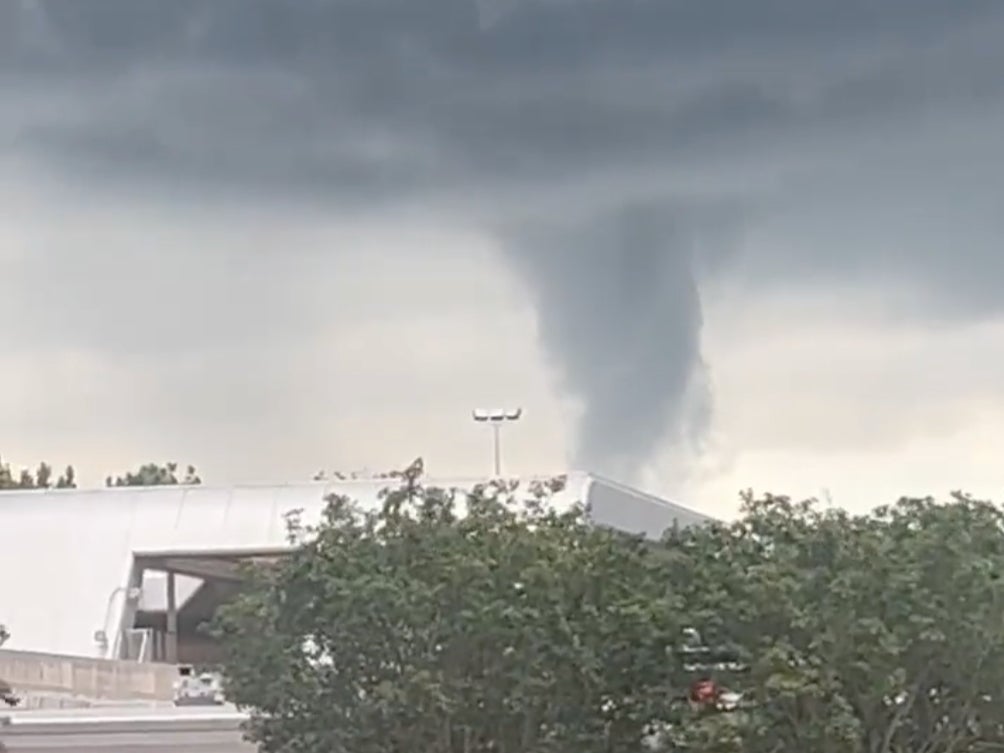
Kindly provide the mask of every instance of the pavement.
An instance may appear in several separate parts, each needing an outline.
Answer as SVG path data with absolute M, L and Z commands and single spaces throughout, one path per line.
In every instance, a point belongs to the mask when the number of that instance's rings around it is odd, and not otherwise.
M 140 733 L 133 734 L 48 735 L 33 737 L 10 737 L 5 744 L 9 753 L 31 752 L 36 753 L 64 753 L 71 750 L 77 753 L 103 753 L 110 751 L 125 753 L 132 751 L 139 753 L 253 753 L 254 747 L 240 741 L 240 734 L 214 733 Z
M 126 753 L 131 750 L 140 753 L 252 753 L 256 749 L 242 740 L 240 725 L 245 717 L 234 709 L 217 707 L 180 709 L 91 709 L 60 712 L 22 711 L 3 715 L 9 722 L 0 726 L 0 740 L 8 753 L 32 752 L 37 753 L 51 753 L 71 751 L 78 753 Z

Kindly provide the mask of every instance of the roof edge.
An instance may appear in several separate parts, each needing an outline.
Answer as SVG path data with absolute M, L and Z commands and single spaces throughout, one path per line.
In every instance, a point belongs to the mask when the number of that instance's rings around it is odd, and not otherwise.
M 586 473 L 592 482 L 600 482 L 619 491 L 634 494 L 649 502 L 665 508 L 687 512 L 697 517 L 705 518 L 709 521 L 716 520 L 711 516 L 693 508 L 639 489 L 598 474 Z
M 0 500 L 6 494 L 46 496 L 61 496 L 115 493 L 119 494 L 152 493 L 169 491 L 204 491 L 211 492 L 270 489 L 319 488 L 342 486 L 369 486 L 385 480 L 389 487 L 395 479 L 375 477 L 277 482 L 244 482 L 233 484 L 218 483 L 208 484 L 170 484 L 143 486 L 103 486 L 76 488 L 16 488 L 0 490 Z M 429 476 L 424 477 L 424 485 L 435 488 L 440 486 L 447 488 L 461 485 L 490 483 L 496 479 L 489 476 Z M 563 471 L 554 473 L 502 476 L 498 480 L 525 483 L 547 481 L 559 477 L 588 479 L 595 476 L 584 471 Z

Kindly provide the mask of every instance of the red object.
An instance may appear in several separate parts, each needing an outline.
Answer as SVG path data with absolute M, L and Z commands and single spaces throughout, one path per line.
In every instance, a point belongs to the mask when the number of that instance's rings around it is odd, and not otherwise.
M 719 694 L 719 690 L 716 684 L 711 680 L 706 679 L 694 682 L 691 686 L 690 693 L 690 700 L 695 703 L 700 704 L 708 704 L 716 702 Z

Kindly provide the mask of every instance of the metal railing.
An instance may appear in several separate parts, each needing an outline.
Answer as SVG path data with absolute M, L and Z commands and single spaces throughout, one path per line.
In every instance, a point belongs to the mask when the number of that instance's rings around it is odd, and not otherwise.
M 122 658 L 129 661 L 144 662 L 154 661 L 153 650 L 155 639 L 154 630 L 150 628 L 132 628 L 123 631 Z

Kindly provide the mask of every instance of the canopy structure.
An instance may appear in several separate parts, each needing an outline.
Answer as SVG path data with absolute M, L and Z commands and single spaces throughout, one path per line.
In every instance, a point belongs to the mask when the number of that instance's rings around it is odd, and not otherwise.
M 118 639 L 124 630 L 134 627 L 138 615 L 155 615 L 188 607 L 193 613 L 223 595 L 240 559 L 280 557 L 290 546 L 286 538 L 286 519 L 290 512 L 300 511 L 305 522 L 317 521 L 329 494 L 346 495 L 364 506 L 377 506 L 380 492 L 393 482 L 382 478 L 278 485 L 220 487 L 188 486 L 142 487 L 89 490 L 37 490 L 0 492 L 0 619 L 11 633 L 5 649 L 102 658 L 133 658 Z M 594 523 L 655 537 L 674 524 L 685 526 L 709 520 L 699 513 L 608 480 L 578 472 L 567 475 L 566 487 L 553 498 L 557 506 L 584 502 Z M 486 479 L 424 479 L 424 485 L 467 490 Z

